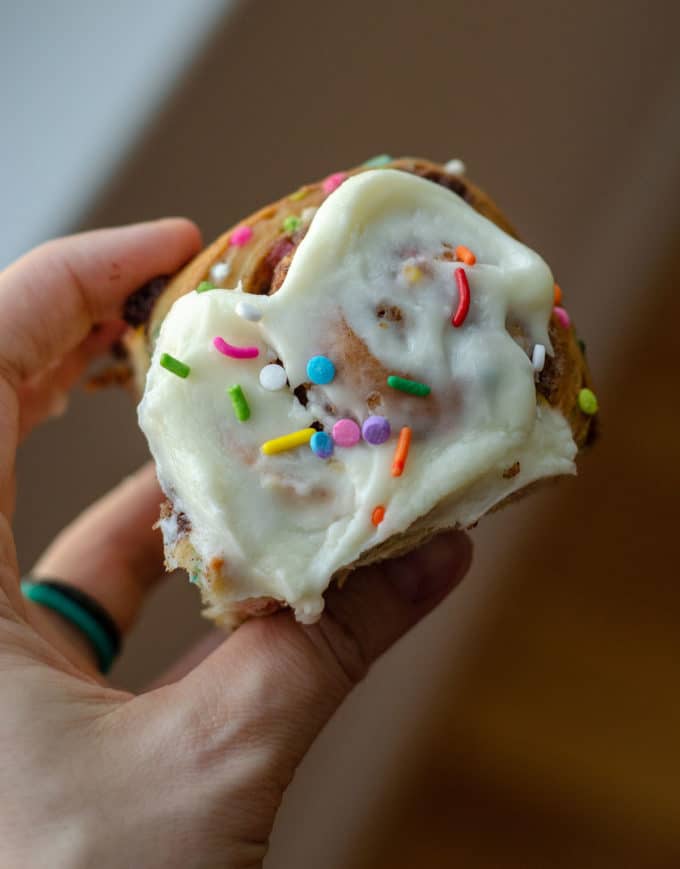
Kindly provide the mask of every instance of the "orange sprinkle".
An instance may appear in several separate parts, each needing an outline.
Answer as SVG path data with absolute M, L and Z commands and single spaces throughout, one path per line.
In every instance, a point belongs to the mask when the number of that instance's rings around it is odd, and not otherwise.
M 391 472 L 392 476 L 397 477 L 402 475 L 407 458 L 411 441 L 412 431 L 410 427 L 406 426 L 401 429 L 393 460 Z
M 456 249 L 456 259 L 463 262 L 469 266 L 473 266 L 476 262 L 476 257 L 467 247 L 463 245 L 459 245 Z
M 556 282 L 554 285 L 554 305 L 559 306 L 562 302 L 562 296 L 563 296 L 561 288 Z
M 371 519 L 372 524 L 377 527 L 383 520 L 385 515 L 385 507 L 382 505 L 377 505 L 372 512 Z

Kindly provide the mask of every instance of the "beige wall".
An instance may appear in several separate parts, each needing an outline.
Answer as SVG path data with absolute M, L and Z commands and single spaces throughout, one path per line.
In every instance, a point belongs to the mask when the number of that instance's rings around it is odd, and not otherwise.
M 153 123 L 85 225 L 109 224 L 169 213 L 189 214 L 200 222 L 208 239 L 245 213 L 306 181 L 380 152 L 466 159 L 471 177 L 493 193 L 531 244 L 547 258 L 565 291 L 567 304 L 587 341 L 591 362 L 605 399 L 621 354 L 644 308 L 645 274 L 663 254 L 679 211 L 680 89 L 676 44 L 680 15 L 674 2 L 450 2 L 436 0 L 323 3 L 300 0 L 280 2 L 247 3 L 215 33 L 173 97 Z M 321 738 L 288 795 L 274 838 L 271 866 L 346 866 L 355 831 L 375 810 L 385 774 L 400 764 L 441 668 L 454 668 L 474 651 L 475 626 L 502 578 L 501 564 L 542 505 L 540 498 L 485 521 L 476 534 L 478 566 L 460 593 L 380 664 Z M 130 403 L 123 394 L 77 395 L 68 416 L 34 435 L 21 451 L 16 529 L 22 563 L 26 568 L 61 524 L 147 456 Z M 125 685 L 139 687 L 202 629 L 194 593 L 182 577 L 173 577 L 144 617 L 114 675 Z

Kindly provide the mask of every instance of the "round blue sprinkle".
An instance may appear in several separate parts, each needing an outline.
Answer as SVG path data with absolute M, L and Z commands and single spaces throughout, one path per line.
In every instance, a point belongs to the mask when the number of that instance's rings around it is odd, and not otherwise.
M 313 452 L 319 457 L 324 459 L 328 458 L 333 454 L 334 446 L 332 437 L 325 432 L 321 431 L 322 432 L 317 432 L 311 437 L 310 446 Z
M 308 378 L 312 383 L 319 384 L 328 384 L 335 378 L 335 367 L 332 361 L 328 358 L 319 354 L 309 359 L 306 369 Z

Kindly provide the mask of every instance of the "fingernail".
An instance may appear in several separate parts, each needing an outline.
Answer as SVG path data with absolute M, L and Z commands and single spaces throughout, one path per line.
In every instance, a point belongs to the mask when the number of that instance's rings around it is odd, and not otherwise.
M 400 596 L 411 603 L 422 603 L 429 599 L 437 599 L 441 597 L 461 580 L 467 571 L 471 561 L 472 545 L 468 536 L 463 532 L 453 532 L 439 536 L 421 548 L 391 563 L 389 567 L 391 583 Z

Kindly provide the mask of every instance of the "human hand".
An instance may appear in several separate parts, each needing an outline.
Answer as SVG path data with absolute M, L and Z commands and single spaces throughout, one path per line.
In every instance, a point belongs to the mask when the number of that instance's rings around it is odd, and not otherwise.
M 0 864 L 27 867 L 183 867 L 260 867 L 278 806 L 296 767 L 321 728 L 373 661 L 438 603 L 468 570 L 472 545 L 463 533 L 446 534 L 403 558 L 355 571 L 343 588 L 328 591 L 324 615 L 315 626 L 300 626 L 288 611 L 248 622 L 228 638 L 208 639 L 170 674 L 164 683 L 138 696 L 113 688 L 97 672 L 92 650 L 78 631 L 56 615 L 22 598 L 11 521 L 14 504 L 14 466 L 17 442 L 58 404 L 93 355 L 105 349 L 121 331 L 120 312 L 126 296 L 153 276 L 174 271 L 201 247 L 197 228 L 184 220 L 169 220 L 75 236 L 43 245 L 0 274 L 0 745 Z M 37 565 L 33 575 L 57 577 L 87 592 L 107 609 L 123 633 L 131 627 L 147 592 L 162 571 L 161 536 L 151 530 L 162 497 L 149 466 L 130 478 L 62 533 Z

